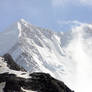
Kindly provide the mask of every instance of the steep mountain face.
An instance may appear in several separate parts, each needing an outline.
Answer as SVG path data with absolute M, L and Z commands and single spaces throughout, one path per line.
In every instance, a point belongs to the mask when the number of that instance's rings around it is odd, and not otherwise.
M 52 74 L 52 76 L 55 76 L 59 78 L 59 80 L 65 71 L 67 72 L 71 70 L 69 68 L 68 71 L 64 65 L 68 63 L 64 62 L 67 61 L 67 57 L 64 52 L 60 45 L 61 45 L 60 39 L 62 39 L 59 37 L 62 37 L 62 33 L 58 34 L 47 29 L 43 29 L 38 27 L 32 26 L 34 25 L 29 24 L 23 20 L 20 20 L 20 21 L 16 23 L 6 31 L 1 33 L 1 36 L 0 36 L 3 41 L 1 44 L 0 53 L 1 55 L 6 53 L 6 52 L 10 54 L 17 63 L 18 64 L 25 68 L 26 70 L 31 72 L 36 71 L 41 71 L 48 72 Z M 71 66 L 71 63 L 70 64 Z
M 27 21 L 23 20 L 23 19 L 14 24 L 4 32 L 0 33 L 0 55 L 4 55 L 5 53 L 9 53 L 13 58 L 16 63 L 24 68 L 28 71 L 31 72 L 35 72 L 33 71 L 39 72 L 43 71 L 44 72 L 49 73 L 54 77 L 58 79 L 63 80 L 69 87 L 73 89 L 77 92 L 88 92 L 92 91 L 91 85 L 92 83 L 92 75 L 91 71 L 92 69 L 91 65 L 92 56 L 91 58 L 92 52 L 92 25 L 90 24 L 84 24 L 75 28 L 74 28 L 70 31 L 64 33 L 62 32 L 59 33 L 51 31 L 51 30 L 40 28 L 32 25 L 26 22 Z

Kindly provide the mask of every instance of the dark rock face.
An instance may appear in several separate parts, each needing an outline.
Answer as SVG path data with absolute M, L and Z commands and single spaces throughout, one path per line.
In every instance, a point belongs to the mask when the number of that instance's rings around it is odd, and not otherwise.
M 62 82 L 58 80 L 57 80 L 48 74 L 46 73 L 33 73 L 29 75 L 33 78 L 30 79 L 32 80 L 30 84 L 32 86 L 30 86 L 32 90 L 36 91 L 37 89 L 38 91 L 39 92 L 74 92 L 72 91 Z
M 29 75 L 31 77 L 26 79 L 25 78 L 19 77 L 18 77 L 14 74 L 2 73 L 4 74 L 0 74 L 0 83 L 2 82 L 6 82 L 6 84 L 4 88 L 4 92 L 23 92 L 21 89 L 21 87 L 27 90 L 30 90 L 40 92 L 73 92 L 72 90 L 67 87 L 64 83 L 60 81 L 55 79 L 48 74 L 46 73 L 33 73 Z
M 25 79 L 18 77 L 17 78 L 15 74 L 2 73 L 4 74 L 0 74 L 0 84 L 2 82 L 6 82 L 5 86 L 3 90 L 5 92 L 23 92 L 21 89 L 21 84 L 23 80 L 24 83 Z
M 19 71 L 27 71 L 25 69 L 17 64 L 16 64 L 11 55 L 7 53 L 7 55 L 6 53 L 3 57 L 6 62 L 7 60 L 8 67 L 11 69 Z

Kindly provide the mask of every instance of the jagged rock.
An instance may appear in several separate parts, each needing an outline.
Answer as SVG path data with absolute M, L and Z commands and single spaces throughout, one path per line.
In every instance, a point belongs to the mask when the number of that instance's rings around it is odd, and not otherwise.
M 3 92 L 23 92 L 21 89 L 21 87 L 20 83 L 22 83 L 22 79 L 24 82 L 25 79 L 18 77 L 17 78 L 15 74 L 3 73 L 4 74 L 0 74 L 0 84 L 2 82 L 6 82 L 5 86 L 3 90 L 5 91 Z
M 6 62 L 7 60 L 7 64 L 9 68 L 14 70 L 21 71 L 27 71 L 25 69 L 16 63 L 15 62 L 10 54 L 6 53 L 8 54 L 5 54 L 3 57 Z
M 35 90 L 33 91 L 40 90 L 37 92 L 74 92 L 72 91 L 62 82 L 54 78 L 50 75 L 47 73 L 32 73 L 31 75 L 30 73 L 31 79 L 32 80 L 30 84 L 32 86 L 30 86 L 32 90 Z
M 5 73 L 1 74 L 0 75 L 0 83 L 5 82 L 6 82 L 6 84 L 4 88 L 4 92 L 22 92 L 24 91 L 20 88 L 22 87 L 23 89 L 35 91 L 40 92 L 73 92 L 72 90 L 67 87 L 64 83 L 52 77 L 48 74 L 47 73 L 43 73 L 39 72 L 40 73 L 33 73 L 29 75 L 30 77 L 31 78 L 26 78 L 18 77 L 14 74 Z

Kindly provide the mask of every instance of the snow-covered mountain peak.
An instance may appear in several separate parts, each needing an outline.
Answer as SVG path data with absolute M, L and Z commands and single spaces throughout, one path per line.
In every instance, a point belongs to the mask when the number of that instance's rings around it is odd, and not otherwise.
M 20 20 L 16 22 L 18 27 L 19 27 L 19 24 L 23 26 L 29 27 L 27 26 L 29 25 L 33 25 L 27 22 L 27 21 L 22 18 Z
M 28 22 L 24 19 L 22 18 L 18 21 L 26 23 Z
M 23 19 L 17 22 L 12 26 L 8 29 L 0 34 L 0 55 L 4 55 L 5 53 L 9 53 L 13 58 L 17 64 L 21 65 L 23 67 L 28 71 L 32 72 L 37 71 L 35 72 L 41 71 L 50 73 L 54 77 L 62 80 L 73 89 L 77 89 L 77 88 L 80 83 L 80 90 L 76 90 L 79 92 L 88 92 L 81 89 L 83 86 L 81 85 L 85 84 L 85 88 L 86 88 L 86 84 L 84 83 L 87 78 L 90 78 L 91 81 L 91 77 L 90 76 L 92 73 L 89 71 L 92 70 L 91 66 L 92 44 L 92 25 L 90 24 L 85 24 L 78 26 L 74 28 L 70 31 L 61 33 L 54 32 L 48 29 L 37 27 L 33 25 L 28 23 L 24 20 Z M 81 76 L 85 78 L 83 80 L 82 78 L 82 82 L 79 81 L 81 81 Z M 92 83 L 88 80 L 86 82 L 88 86 L 88 82 Z M 86 71 L 87 68 L 88 73 L 84 71 Z M 91 87 L 88 88 L 91 89 Z M 80 73 L 82 72 L 83 74 Z M 69 80 L 66 79 L 71 79 Z

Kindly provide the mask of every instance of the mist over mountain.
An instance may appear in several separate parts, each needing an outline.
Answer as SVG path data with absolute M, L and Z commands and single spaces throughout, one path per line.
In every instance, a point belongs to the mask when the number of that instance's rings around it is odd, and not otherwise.
M 71 29 L 70 31 L 66 32 L 54 32 L 48 29 L 37 27 L 31 24 L 30 24 L 23 19 L 20 20 L 12 25 L 5 31 L 0 33 L 0 56 L 2 56 L 7 53 L 9 53 L 17 64 L 22 67 L 27 71 L 31 73 L 34 72 L 41 72 L 50 73 L 53 77 L 63 81 L 71 88 L 77 92 L 88 92 L 92 91 L 92 86 L 91 88 L 92 82 L 92 71 L 91 73 L 92 67 L 92 61 L 91 63 L 92 57 L 92 25 L 90 24 L 84 24 Z

